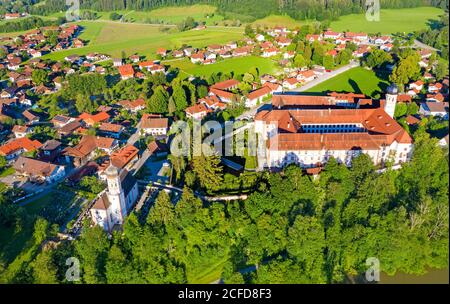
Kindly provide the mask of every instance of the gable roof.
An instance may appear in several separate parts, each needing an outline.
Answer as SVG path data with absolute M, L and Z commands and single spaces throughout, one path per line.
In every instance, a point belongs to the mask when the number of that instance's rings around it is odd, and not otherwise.
M 141 123 L 141 128 L 143 129 L 162 128 L 168 128 L 168 118 L 165 118 L 155 117 L 149 114 L 145 114 L 142 116 Z
M 51 176 L 54 171 L 59 167 L 53 164 L 29 158 L 19 157 L 17 161 L 14 164 L 14 169 L 18 172 L 23 174 L 27 174 L 33 176 L 43 176 L 47 177 Z
M 88 155 L 96 149 L 98 148 L 103 149 L 109 149 L 113 147 L 115 140 L 111 138 L 101 137 L 88 135 L 84 135 L 78 145 L 74 147 L 68 147 L 64 149 L 63 154 L 76 157 L 84 157 Z
M 240 84 L 239 80 L 231 79 L 229 80 L 223 81 L 215 84 L 211 86 L 211 89 L 227 90 Z
M 35 140 L 30 140 L 29 138 L 26 137 L 22 138 L 15 139 L 1 146 L 0 147 L 0 155 L 5 155 L 3 156 L 9 155 L 16 152 L 17 151 L 22 149 L 28 152 L 28 151 L 32 151 L 40 148 L 42 145 L 39 141 Z
M 252 92 L 247 95 L 247 97 L 249 100 L 253 100 L 261 97 L 269 95 L 272 91 L 270 87 L 268 86 L 263 86 L 263 87 Z

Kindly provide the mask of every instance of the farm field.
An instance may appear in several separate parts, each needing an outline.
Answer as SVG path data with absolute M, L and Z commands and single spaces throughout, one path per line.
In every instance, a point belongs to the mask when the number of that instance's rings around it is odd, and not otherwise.
M 387 34 L 399 32 L 410 32 L 428 28 L 427 27 L 430 20 L 438 20 L 440 15 L 443 14 L 443 10 L 432 7 L 417 7 L 419 8 L 397 9 L 381 9 L 380 18 L 380 22 L 371 22 L 366 20 L 365 14 L 353 14 L 339 17 L 339 20 L 331 23 L 331 28 L 336 31 L 361 31 L 369 33 L 375 33 L 380 32 L 383 34 Z
M 378 94 L 383 93 L 389 84 L 386 80 L 378 77 L 375 72 L 361 67 L 357 67 L 324 82 L 306 91 L 310 93 L 317 92 L 330 92 L 328 91 L 347 92 L 362 93 L 368 96 L 374 97 Z
M 191 63 L 188 59 L 166 62 L 164 63 L 174 67 L 178 68 L 187 75 L 202 76 L 208 76 L 214 72 L 219 72 L 226 73 L 233 72 L 236 74 L 242 74 L 248 72 L 253 67 L 258 67 L 260 74 L 268 73 L 272 73 L 276 71 L 276 63 L 270 59 L 254 56 L 247 56 L 245 57 L 227 59 L 210 65 L 198 65 Z
M 88 45 L 82 48 L 66 50 L 49 54 L 43 57 L 56 60 L 60 60 L 69 55 L 75 54 L 84 55 L 93 52 L 99 52 L 108 54 L 112 56 L 120 56 L 123 50 L 128 55 L 136 53 L 147 56 L 149 58 L 154 57 L 157 49 L 161 47 L 170 49 L 180 47 L 184 44 L 190 45 L 194 47 L 202 47 L 216 43 L 225 43 L 233 40 L 237 40 L 243 37 L 243 30 L 232 28 L 209 28 L 204 30 L 198 31 L 193 30 L 184 32 L 177 32 L 170 30 L 166 33 L 162 32 L 159 26 L 140 24 L 133 24 L 104 21 L 85 21 L 78 23 L 86 28 L 79 38 L 91 41 Z

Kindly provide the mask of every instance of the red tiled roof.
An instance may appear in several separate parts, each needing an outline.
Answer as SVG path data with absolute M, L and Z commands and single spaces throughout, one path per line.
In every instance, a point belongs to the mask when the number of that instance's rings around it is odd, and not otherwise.
M 98 113 L 93 115 L 88 113 L 83 113 L 78 117 L 81 119 L 86 122 L 86 123 L 91 125 L 105 121 L 109 120 L 110 116 L 108 113 L 104 112 L 100 112 Z
M 207 109 L 205 105 L 201 103 L 192 106 L 185 109 L 185 113 L 186 112 L 193 115 L 194 114 L 205 112 L 212 112 L 208 109 Z
M 263 86 L 263 87 L 252 92 L 247 95 L 247 97 L 249 100 L 253 100 L 261 97 L 269 95 L 272 91 L 271 90 L 268 86 Z
M 119 72 L 122 77 L 133 77 L 134 75 L 134 70 L 132 65 L 131 64 L 128 64 L 118 67 Z
M 83 136 L 79 144 L 74 147 L 69 147 L 64 150 L 64 154 L 73 156 L 78 157 L 85 157 L 97 148 L 108 149 L 112 148 L 113 144 L 114 144 L 115 140 L 111 138 L 100 137 L 96 136 L 87 135 Z
M 9 155 L 21 149 L 23 149 L 28 152 L 28 151 L 32 151 L 37 149 L 41 147 L 42 145 L 39 141 L 35 140 L 30 140 L 29 138 L 23 137 L 25 138 L 21 138 L 13 140 L 1 146 L 0 147 L 0 155 L 5 155 L 3 156 Z
M 278 126 L 289 126 L 295 124 L 341 124 L 345 123 L 360 124 L 367 130 L 367 133 L 355 133 L 358 134 L 367 134 L 371 140 L 376 142 L 378 145 L 385 144 L 390 144 L 395 140 L 400 143 L 411 143 L 412 139 L 404 129 L 381 108 L 375 109 L 339 109 L 317 110 L 284 110 L 262 111 L 255 116 L 255 120 L 264 121 L 267 123 L 278 122 Z
M 151 117 L 153 116 L 149 114 L 145 114 L 142 116 L 141 123 L 141 128 L 145 129 L 156 128 L 168 128 L 168 119 L 166 118 Z
M 227 100 L 232 100 L 234 98 L 234 94 L 230 92 L 214 88 L 212 88 L 211 87 L 210 92 L 216 95 L 220 98 L 229 99 Z
M 211 89 L 227 90 L 240 84 L 239 80 L 232 79 L 221 82 L 217 83 L 211 86 Z

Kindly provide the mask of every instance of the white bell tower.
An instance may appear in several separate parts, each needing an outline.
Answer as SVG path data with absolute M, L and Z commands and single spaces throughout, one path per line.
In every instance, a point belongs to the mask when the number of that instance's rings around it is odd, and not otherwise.
M 127 215 L 126 202 L 120 179 L 119 169 L 111 164 L 105 171 L 107 178 L 108 189 L 107 194 L 109 200 L 111 205 L 111 217 L 113 225 L 116 224 L 123 224 L 124 219 Z
M 398 97 L 398 88 L 395 84 L 391 84 L 387 89 L 384 109 L 387 114 L 392 118 L 394 118 L 394 115 L 397 101 Z

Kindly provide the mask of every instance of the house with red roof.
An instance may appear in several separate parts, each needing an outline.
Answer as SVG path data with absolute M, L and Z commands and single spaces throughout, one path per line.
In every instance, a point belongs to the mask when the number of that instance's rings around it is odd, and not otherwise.
M 196 120 L 200 120 L 212 112 L 212 110 L 207 108 L 204 103 L 199 103 L 185 109 L 185 112 L 188 118 L 194 119 Z
M 306 83 L 311 81 L 315 79 L 316 77 L 316 73 L 312 70 L 307 70 L 305 71 L 300 71 L 297 75 L 297 80 L 300 82 Z
M 261 88 L 253 91 L 248 94 L 244 97 L 245 99 L 245 105 L 247 108 L 251 108 L 261 103 L 264 99 L 272 94 L 272 89 L 268 86 L 264 86 Z
M 144 99 L 142 98 L 140 98 L 133 101 L 125 100 L 118 102 L 118 104 L 128 111 L 133 113 L 137 113 L 137 112 L 142 110 L 146 108 L 146 103 Z
M 161 56 L 164 57 L 166 56 L 168 52 L 167 49 L 163 48 L 158 48 L 156 54 Z
M 98 136 L 85 135 L 81 139 L 77 145 L 73 147 L 70 146 L 63 150 L 62 154 L 65 156 L 67 163 L 72 162 L 75 167 L 80 167 L 84 165 L 89 161 L 93 159 L 99 153 L 105 153 L 109 155 L 118 148 L 118 143 L 117 139 L 102 137 Z
M 30 139 L 26 137 L 14 139 L 0 146 L 0 155 L 5 157 L 8 162 L 15 160 L 18 156 L 25 152 L 30 152 L 38 149 L 43 145 L 39 141 Z
M 191 62 L 195 64 L 196 63 L 202 63 L 204 61 L 205 57 L 205 56 L 204 52 L 197 52 L 199 53 L 192 54 L 191 57 Z
M 297 79 L 297 78 L 292 77 L 294 78 L 288 78 L 284 80 L 282 84 L 283 88 L 289 89 L 290 90 L 294 89 L 298 86 L 299 82 Z
M 120 169 L 125 169 L 130 171 L 139 159 L 139 149 L 132 145 L 127 145 L 122 148 L 115 151 L 110 155 L 109 159 L 100 164 L 98 168 L 98 176 L 105 181 L 106 177 L 105 171 L 111 164 Z
M 130 64 L 126 64 L 118 67 L 119 73 L 123 81 L 129 79 L 134 78 L 134 69 L 132 65 Z
M 324 39 L 328 39 L 335 40 L 341 37 L 342 35 L 342 33 L 331 31 L 333 30 L 328 30 L 323 33 L 323 35 Z
M 415 82 L 409 84 L 409 89 L 414 89 L 418 91 L 421 91 L 423 89 L 424 83 L 422 80 L 419 80 Z
M 167 118 L 164 118 L 159 115 L 145 114 L 144 114 L 141 119 L 140 124 L 141 133 L 143 133 L 147 135 L 158 136 L 166 136 L 169 129 L 169 122 Z
M 90 126 L 94 126 L 97 124 L 103 123 L 108 121 L 110 120 L 110 116 L 108 113 L 104 112 L 100 112 L 96 114 L 82 113 L 78 118 L 82 120 L 86 125 Z

